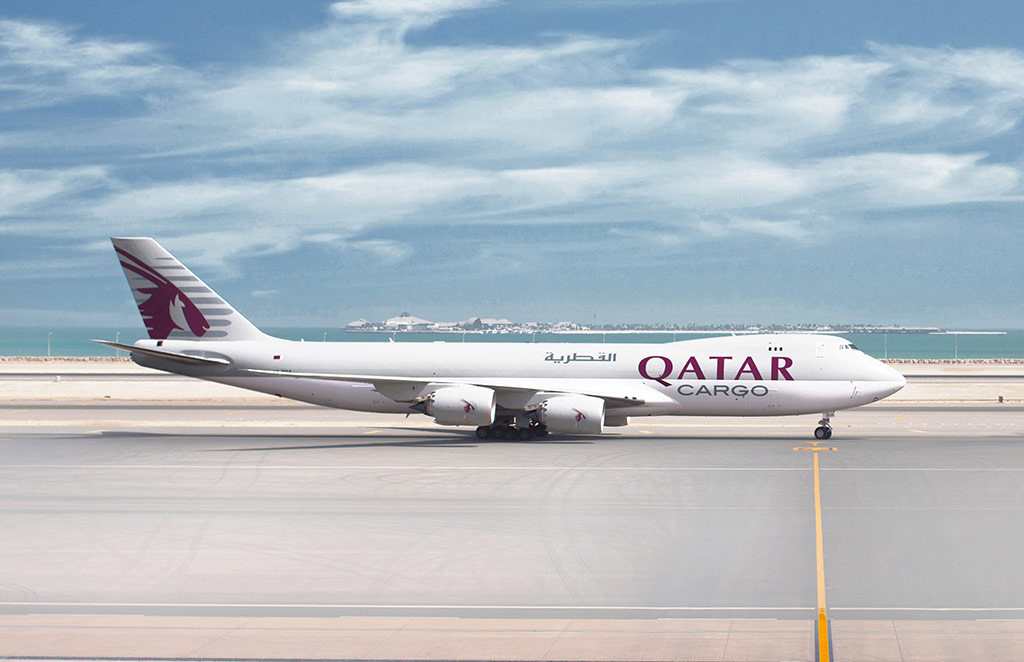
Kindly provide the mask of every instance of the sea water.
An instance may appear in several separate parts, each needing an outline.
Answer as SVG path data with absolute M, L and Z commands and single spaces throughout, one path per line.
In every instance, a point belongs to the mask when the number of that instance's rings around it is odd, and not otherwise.
M 659 343 L 727 335 L 723 333 L 700 334 L 679 332 L 581 333 L 388 333 L 384 332 L 354 333 L 335 328 L 265 328 L 266 333 L 283 338 L 311 342 L 437 342 L 486 342 L 497 343 L 520 342 L 571 343 Z M 942 335 L 907 333 L 831 333 L 848 340 L 870 355 L 880 358 L 923 359 L 981 359 L 1024 358 L 1024 330 L 1011 330 L 999 335 Z M 92 338 L 131 343 L 146 336 L 144 328 L 28 328 L 0 329 L 0 356 L 68 356 L 73 357 L 126 355 L 113 349 L 90 342 Z

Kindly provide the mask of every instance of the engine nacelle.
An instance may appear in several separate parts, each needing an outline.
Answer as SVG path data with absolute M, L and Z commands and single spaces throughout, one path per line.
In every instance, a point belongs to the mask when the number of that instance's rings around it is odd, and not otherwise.
M 537 420 L 553 432 L 589 434 L 598 434 L 603 431 L 605 404 L 603 399 L 581 395 L 565 395 L 552 397 L 542 402 L 537 411 Z
M 424 402 L 424 413 L 434 417 L 436 422 L 443 425 L 463 425 L 488 426 L 494 424 L 496 407 L 496 392 L 489 388 L 470 385 L 443 387 L 431 392 Z

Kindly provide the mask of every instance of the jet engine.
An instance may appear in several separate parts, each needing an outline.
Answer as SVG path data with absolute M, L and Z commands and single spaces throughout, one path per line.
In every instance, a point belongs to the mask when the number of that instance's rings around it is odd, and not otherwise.
M 591 434 L 600 434 L 603 430 L 605 407 L 604 400 L 595 397 L 580 395 L 565 395 L 552 397 L 542 402 L 537 411 L 537 420 L 552 432 Z
M 434 417 L 436 422 L 443 425 L 464 425 L 487 426 L 494 424 L 496 407 L 496 395 L 493 389 L 471 385 L 442 387 L 430 393 L 423 402 L 423 412 Z

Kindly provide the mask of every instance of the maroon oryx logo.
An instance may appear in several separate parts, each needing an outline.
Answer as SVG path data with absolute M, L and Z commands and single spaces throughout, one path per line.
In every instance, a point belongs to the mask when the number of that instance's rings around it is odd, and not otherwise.
M 173 330 L 184 330 L 186 326 L 196 337 L 202 337 L 210 327 L 209 323 L 194 303 L 176 286 L 154 269 L 141 260 L 121 249 L 115 248 L 120 257 L 120 262 L 124 269 L 138 275 L 152 283 L 152 287 L 138 287 L 139 292 L 150 297 L 137 305 L 152 339 L 166 339 Z
M 467 414 L 476 409 L 475 405 L 464 399 L 460 400 L 465 404 L 464 411 Z
M 576 413 L 575 419 L 578 423 L 587 418 L 585 414 L 581 411 L 578 409 L 573 408 L 573 409 Z

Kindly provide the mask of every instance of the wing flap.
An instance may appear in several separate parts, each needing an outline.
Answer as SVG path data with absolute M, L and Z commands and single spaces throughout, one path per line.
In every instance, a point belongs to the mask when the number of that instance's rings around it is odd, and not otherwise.
M 374 384 L 385 395 L 398 389 L 407 388 L 417 392 L 430 385 L 471 385 L 491 388 L 497 391 L 522 394 L 540 393 L 588 395 L 604 399 L 609 408 L 643 405 L 646 400 L 638 391 L 637 387 L 626 389 L 615 385 L 601 386 L 590 384 L 580 389 L 573 385 L 560 384 L 560 380 L 525 378 L 494 379 L 490 378 L 462 378 L 426 379 L 407 376 L 295 372 L 283 370 L 247 369 L 243 371 L 258 375 L 366 383 Z

